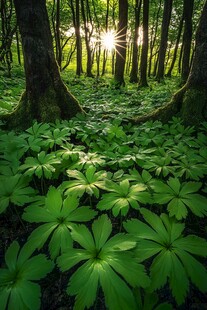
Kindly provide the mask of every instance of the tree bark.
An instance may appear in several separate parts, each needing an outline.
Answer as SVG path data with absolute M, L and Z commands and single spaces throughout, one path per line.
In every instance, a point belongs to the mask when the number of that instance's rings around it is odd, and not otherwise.
M 125 84 L 124 77 L 124 73 L 126 58 L 126 38 L 128 19 L 128 0 L 119 0 L 119 20 L 118 29 L 116 37 L 116 53 L 115 72 L 114 79 L 116 87 L 124 86 Z
M 185 83 L 188 77 L 190 70 L 190 57 L 191 51 L 192 31 L 192 19 L 194 3 L 194 0 L 184 0 L 184 19 L 185 23 L 184 25 L 183 44 L 183 51 L 182 66 L 181 77 L 182 83 Z
M 147 79 L 147 68 L 148 50 L 148 40 L 149 42 L 148 35 L 148 29 L 149 11 L 149 0 L 143 0 L 143 35 L 142 50 L 141 55 L 140 72 L 140 76 L 139 87 L 146 87 L 148 86 Z
M 157 73 L 156 78 L 158 82 L 162 79 L 164 78 L 164 70 L 165 56 L 167 47 L 168 33 L 170 21 L 171 17 L 172 7 L 173 0 L 165 0 L 164 3 L 163 17 L 162 24 L 161 37 L 159 51 L 158 69 Z
M 166 122 L 170 120 L 176 114 L 182 118 L 185 125 L 194 125 L 198 127 L 202 121 L 207 121 L 207 1 L 205 1 L 199 24 L 196 33 L 196 39 L 195 52 L 193 61 L 189 76 L 185 85 L 175 94 L 170 102 L 166 105 L 154 111 L 150 114 L 141 117 L 137 117 L 133 122 L 138 123 L 144 122 L 148 120 L 161 120 L 162 122 Z
M 136 0 L 135 5 L 135 23 L 134 36 L 133 43 L 132 62 L 132 66 L 130 74 L 130 83 L 137 83 L 138 81 L 138 42 L 139 32 L 140 20 L 140 16 L 141 6 L 142 0 Z
M 24 129 L 30 126 L 35 118 L 38 122 L 53 122 L 57 119 L 69 119 L 78 113 L 83 111 L 74 97 L 73 97 L 64 84 L 60 76 L 59 69 L 55 57 L 53 49 L 52 39 L 46 7 L 46 0 L 14 0 L 15 8 L 22 41 L 22 45 L 24 60 L 24 65 L 26 80 L 26 91 L 24 92 L 16 109 L 12 114 L 6 116 L 7 124 L 10 128 L 19 128 Z
M 172 61 L 169 69 L 166 76 L 171 77 L 172 72 L 176 61 L 177 53 L 179 46 L 180 39 L 183 27 L 183 22 L 184 20 L 182 15 L 178 29 L 176 41 L 175 45 L 174 50 Z
M 85 11 L 84 2 L 85 1 L 81 0 L 81 6 L 82 16 L 84 24 L 85 38 L 86 49 L 87 55 L 87 63 L 86 72 L 86 76 L 90 77 L 94 77 L 93 73 L 92 72 L 92 58 L 90 44 L 90 33 L 88 20 L 87 20 Z

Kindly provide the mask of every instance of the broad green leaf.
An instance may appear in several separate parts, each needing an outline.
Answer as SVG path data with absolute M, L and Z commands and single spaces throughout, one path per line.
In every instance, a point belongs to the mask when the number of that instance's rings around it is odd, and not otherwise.
M 171 253 L 172 265 L 170 280 L 170 287 L 172 291 L 172 293 L 175 298 L 178 305 L 182 304 L 184 301 L 187 295 L 189 288 L 189 281 L 188 279 L 184 268 L 177 256 L 173 253 Z
M 73 243 L 69 229 L 63 224 L 64 225 L 59 225 L 54 232 L 49 243 L 49 248 L 50 254 L 52 259 L 55 259 L 60 253 L 64 252 L 64 250 L 68 248 L 72 248 Z
M 138 244 L 136 250 L 135 249 L 136 256 L 139 262 L 142 262 L 147 259 L 153 256 L 163 250 L 163 246 L 160 244 L 150 240 L 141 240 L 137 242 L 139 243 Z
M 109 239 L 103 246 L 103 248 L 102 248 L 104 252 L 117 251 L 124 251 L 132 249 L 136 246 L 136 242 L 134 237 L 132 235 L 121 233 L 119 233 Z
M 95 247 L 95 245 L 93 237 L 91 233 L 88 228 L 84 225 L 73 225 L 71 233 L 72 239 L 77 242 L 84 248 L 92 252 Z
M 17 241 L 14 241 L 9 247 L 6 252 L 5 255 L 5 261 L 7 265 L 9 270 L 15 270 L 16 265 L 17 261 L 17 258 L 19 253 L 20 247 Z
M 207 242 L 206 240 L 195 235 L 188 235 L 188 236 L 178 239 L 174 242 L 174 244 L 176 247 L 177 248 L 182 249 L 190 253 L 201 256 L 207 257 Z
M 113 259 L 109 259 L 108 262 L 111 267 L 119 274 L 133 287 L 139 286 L 144 287 L 145 287 L 149 286 L 150 282 L 149 278 L 146 274 L 145 269 L 143 265 L 139 264 L 134 260 L 133 259 L 132 253 L 122 252 L 115 253 L 117 254 L 113 255 Z
M 98 219 L 94 221 L 92 225 L 92 229 L 94 237 L 95 243 L 97 249 L 101 249 L 104 245 L 106 242 L 112 231 L 112 225 L 107 215 L 103 215 L 98 218 Z
M 176 250 L 176 253 L 182 262 L 188 275 L 191 279 L 192 282 L 197 286 L 199 290 L 203 292 L 207 292 L 207 271 L 205 267 L 198 261 L 192 256 L 187 253 L 188 252 L 181 250 L 183 249 L 178 249 L 180 250 Z
M 156 257 L 153 261 L 153 262 L 150 268 L 150 273 L 152 278 L 151 287 L 152 290 L 155 290 L 164 286 L 167 281 L 167 278 L 170 276 L 172 267 L 172 256 L 170 251 L 168 250 L 163 249 Z
M 169 242 L 169 236 L 163 223 L 159 216 L 158 216 L 150 211 L 142 207 L 141 212 L 144 218 L 150 225 L 159 235 L 160 239 L 162 243 Z
M 156 232 L 150 227 L 146 224 L 141 221 L 136 219 L 125 221 L 123 225 L 127 232 L 134 235 L 138 238 L 142 238 L 149 239 L 153 240 L 161 244 L 162 240 Z
M 104 294 L 105 298 L 105 302 L 109 309 L 112 310 L 135 310 L 136 306 L 132 292 L 125 282 L 115 273 L 111 267 L 104 263 L 102 265 L 102 269 L 100 269 L 100 281 Z
M 96 298 L 98 286 L 99 278 L 99 265 L 94 263 L 92 265 L 90 261 L 87 261 L 74 273 L 70 279 L 68 290 L 67 290 L 70 295 L 74 295 L 76 294 L 74 309 L 83 309 L 86 307 L 88 308 L 92 306 Z

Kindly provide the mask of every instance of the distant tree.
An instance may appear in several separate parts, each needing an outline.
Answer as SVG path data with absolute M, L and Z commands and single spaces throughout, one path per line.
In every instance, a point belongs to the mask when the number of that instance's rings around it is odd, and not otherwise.
M 173 0 L 165 0 L 164 3 L 163 15 L 161 32 L 161 36 L 159 50 L 158 62 L 158 66 L 157 70 L 156 79 L 159 81 L 164 78 L 164 68 L 166 51 L 167 47 L 168 35 L 169 26 L 171 17 L 172 7 Z
M 119 20 L 117 33 L 116 40 L 116 56 L 115 69 L 114 80 L 117 87 L 120 87 L 121 85 L 125 85 L 124 77 L 124 73 L 126 58 L 126 38 L 128 19 L 128 0 L 119 0 Z
M 138 41 L 139 33 L 140 19 L 140 15 L 142 0 L 135 0 L 135 5 L 134 9 L 135 13 L 135 25 L 133 42 L 132 59 L 132 66 L 130 74 L 130 82 L 133 83 L 137 83 L 138 81 Z
M 53 48 L 52 39 L 46 7 L 46 0 L 14 0 L 17 19 L 22 41 L 22 46 L 24 58 L 24 65 L 26 80 L 26 89 L 21 98 L 19 104 L 14 112 L 4 117 L 7 122 L 8 127 L 13 128 L 21 128 L 25 129 L 31 125 L 34 119 L 41 122 L 52 122 L 58 119 L 69 119 L 78 113 L 83 111 L 74 97 L 73 97 L 64 84 L 60 76 L 59 69 L 55 59 Z
M 5 64 L 6 64 L 8 72 L 8 76 L 11 76 L 11 65 L 13 60 L 12 55 L 12 48 L 11 50 L 12 41 L 13 37 L 16 32 L 17 28 L 16 19 L 14 18 L 13 1 L 11 0 L 1 0 L 0 3 L 0 15 L 1 27 L 0 25 L 1 33 L 0 56 L 0 63 Z
M 106 34 L 108 32 L 109 16 L 109 0 L 106 0 L 106 10 L 105 25 L 105 30 Z M 105 47 L 103 54 L 103 60 L 102 73 L 102 77 L 105 73 L 107 60 L 108 52 L 106 48 Z
M 140 74 L 139 87 L 144 87 L 148 86 L 147 77 L 147 68 L 148 50 L 148 43 L 149 41 L 148 36 L 148 32 L 149 14 L 149 0 L 143 0 L 143 33 L 142 46 L 141 57 L 140 70 Z
M 149 61 L 148 70 L 148 75 L 150 78 L 152 66 L 152 61 L 153 57 L 155 57 L 157 53 L 157 47 L 155 52 L 154 49 L 155 48 L 158 35 L 158 31 L 159 19 L 161 8 L 162 0 L 159 0 L 159 3 L 156 2 L 158 1 L 155 1 L 156 9 L 154 9 L 154 12 L 152 22 L 150 29 L 150 33 L 149 38 L 150 36 L 149 43 L 149 58 L 148 63 Z M 155 76 L 156 72 L 156 66 L 154 66 L 154 71 L 153 75 Z M 157 61 L 154 62 L 157 63 Z
M 177 34 L 174 50 L 171 63 L 168 71 L 166 75 L 169 77 L 171 77 L 172 72 L 176 61 L 177 55 L 178 50 L 181 36 L 183 28 L 183 23 L 184 21 L 183 14 L 180 20 L 180 22 L 178 26 Z
M 88 0 L 84 1 L 85 0 L 81 0 L 81 9 L 84 26 L 85 36 L 85 41 L 87 56 L 87 61 L 86 76 L 91 77 L 93 77 L 94 76 L 92 72 L 92 56 L 90 44 L 90 38 L 92 33 L 89 28 L 90 27 L 90 23 L 88 19 L 88 15 L 90 15 L 90 10 Z M 85 1 L 85 6 L 84 4 Z M 86 4 L 86 9 L 85 7 Z
M 79 76 L 80 76 L 83 71 L 82 68 L 82 46 L 80 30 L 80 0 L 75 0 L 75 7 L 74 4 L 74 0 L 70 0 L 70 6 L 72 11 L 74 30 L 75 28 L 76 44 L 76 75 Z
M 207 120 L 207 0 L 206 0 L 204 5 L 198 27 L 196 33 L 196 39 L 195 52 L 190 73 L 187 80 L 186 84 L 175 94 L 170 102 L 166 105 L 154 111 L 150 114 L 142 117 L 139 117 L 134 121 L 138 123 L 146 121 L 150 119 L 154 120 L 158 119 L 164 122 L 166 122 L 173 116 L 177 114 L 183 118 L 185 124 L 190 125 L 194 125 L 199 126 L 202 121 Z
M 184 25 L 183 44 L 183 49 L 182 62 L 181 79 L 183 83 L 185 83 L 188 77 L 190 70 L 190 57 L 191 51 L 192 31 L 192 18 L 193 14 L 194 0 L 184 0 L 184 8 L 183 12 L 184 20 Z

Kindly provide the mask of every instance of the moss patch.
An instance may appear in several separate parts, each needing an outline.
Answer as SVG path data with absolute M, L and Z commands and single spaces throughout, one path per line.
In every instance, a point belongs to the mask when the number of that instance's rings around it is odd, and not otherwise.
M 183 100 L 183 102 L 181 112 L 181 116 L 183 119 L 185 124 L 188 125 L 192 125 L 199 126 L 201 122 L 207 119 L 207 93 L 203 89 L 189 88 L 185 93 Z

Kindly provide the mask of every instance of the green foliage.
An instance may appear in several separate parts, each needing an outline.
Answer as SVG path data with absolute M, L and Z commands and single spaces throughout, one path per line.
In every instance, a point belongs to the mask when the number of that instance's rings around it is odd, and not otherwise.
M 207 199 L 203 196 L 197 193 L 201 187 L 203 183 L 193 182 L 188 182 L 181 184 L 178 178 L 170 178 L 166 184 L 161 181 L 156 181 L 154 184 L 154 202 L 161 204 L 168 204 L 167 207 L 170 216 L 175 216 L 179 220 L 187 217 L 188 212 L 187 207 L 197 216 L 202 217 L 207 215 Z
M 82 225 L 73 226 L 71 234 L 73 240 L 77 242 L 82 248 L 78 248 L 70 249 L 57 259 L 58 264 L 62 271 L 68 270 L 80 262 L 85 261 L 75 272 L 70 279 L 67 292 L 71 295 L 76 295 L 75 305 L 74 309 L 82 309 L 91 307 L 95 301 L 99 283 L 101 286 L 104 294 L 106 305 L 111 309 L 136 309 L 134 298 L 129 285 L 133 287 L 140 286 L 145 287 L 149 285 L 149 280 L 142 265 L 136 262 L 131 251 L 136 245 L 133 237 L 127 234 L 120 233 L 115 235 L 109 239 L 112 229 L 112 223 L 106 215 L 103 215 L 92 223 L 92 234 L 86 226 Z
M 10 204 L 11 203 L 18 206 L 22 206 L 32 201 L 35 193 L 35 191 L 32 187 L 28 186 L 29 183 L 27 178 L 21 175 L 21 174 L 17 174 L 13 176 L 7 176 L 1 179 L 0 180 L 0 214 L 6 210 L 6 209 Z
M 93 166 L 91 166 L 86 169 L 85 176 L 82 172 L 75 170 L 67 170 L 66 172 L 69 177 L 72 178 L 77 179 L 73 181 L 66 181 L 62 183 L 61 188 L 63 190 L 64 190 L 66 195 L 71 194 L 77 195 L 77 196 L 81 197 L 85 192 L 90 195 L 95 195 L 98 199 L 99 195 L 99 188 L 103 188 L 105 183 L 105 178 L 107 177 L 107 173 L 103 171 L 100 171 L 96 172 L 96 168 Z
M 130 206 L 135 209 L 139 210 L 140 208 L 139 202 L 145 204 L 149 202 L 150 202 L 150 197 L 149 193 L 145 192 L 146 188 L 147 187 L 143 184 L 139 184 L 130 186 L 130 182 L 126 179 L 117 184 L 111 181 L 106 183 L 106 189 L 110 191 L 111 191 L 111 193 L 103 194 L 102 196 L 102 200 L 98 203 L 97 208 L 101 210 L 107 210 L 112 209 L 112 212 L 114 216 L 118 216 L 119 212 L 120 214 L 125 216 L 128 212 Z
M 54 267 L 54 263 L 46 258 L 46 256 L 42 254 L 30 257 L 32 253 L 30 247 L 26 244 L 20 249 L 18 242 L 14 241 L 7 250 L 5 254 L 5 258 L 6 268 L 0 268 L 0 304 L 2 310 L 15 310 L 13 309 L 20 310 L 24 309 L 35 310 L 40 309 L 40 301 L 41 293 L 40 286 L 34 282 L 39 280 L 46 276 Z
M 55 154 L 47 154 L 43 151 L 41 151 L 38 155 L 37 153 L 37 158 L 33 157 L 27 157 L 24 164 L 22 165 L 21 165 L 19 169 L 24 171 L 25 169 L 25 175 L 26 175 L 30 176 L 35 175 L 39 178 L 43 177 L 43 176 L 48 179 L 52 179 L 52 175 L 55 171 L 55 165 L 59 164 L 62 162 L 57 158 L 56 158 Z
M 96 214 L 96 212 L 90 209 L 90 207 L 85 206 L 79 207 L 79 200 L 73 196 L 69 196 L 64 199 L 61 194 L 59 190 L 51 186 L 45 199 L 45 203 L 44 207 L 33 204 L 25 209 L 25 213 L 23 215 L 23 219 L 31 223 L 45 223 L 34 229 L 29 238 L 28 242 L 32 247 L 41 249 L 50 236 L 49 249 L 50 254 L 53 259 L 58 256 L 60 252 L 62 253 L 67 247 L 72 248 L 72 242 L 71 235 L 70 231 L 73 226 L 73 222 L 83 222 L 90 221 Z
M 65 76 L 70 89 L 77 97 L 86 109 L 87 114 L 81 114 L 71 120 L 57 121 L 53 124 L 34 123 L 32 127 L 21 133 L 0 131 L 0 209 L 2 213 L 0 217 L 1 235 L 0 248 L 7 247 L 8 239 L 15 237 L 22 242 L 27 238 L 26 248 L 31 252 L 49 253 L 51 258 L 60 265 L 61 271 L 56 268 L 50 279 L 46 278 L 42 283 L 45 289 L 42 306 L 48 303 L 45 293 L 50 294 L 52 307 L 62 308 L 65 298 L 72 308 L 76 298 L 74 309 L 86 307 L 118 309 L 172 309 L 168 303 L 170 291 L 179 304 L 185 302 L 184 309 L 198 300 L 206 301 L 206 296 L 198 291 L 196 285 L 203 293 L 206 289 L 206 282 L 205 258 L 197 259 L 200 254 L 206 255 L 206 242 L 201 237 L 206 238 L 207 156 L 207 126 L 204 122 L 197 131 L 192 127 L 185 127 L 179 118 L 174 118 L 166 124 L 150 121 L 140 125 L 129 123 L 128 118 L 147 112 L 167 101 L 176 86 L 176 80 L 167 80 L 165 84 L 158 85 L 151 80 L 151 90 L 146 89 L 137 91 L 137 85 L 131 85 L 116 91 L 104 78 L 96 79 L 76 78 Z M 8 87 L 2 96 L 8 96 L 7 103 L 17 97 L 17 87 L 12 88 L 15 79 L 8 80 Z M 123 215 L 128 221 L 124 224 L 133 228 L 135 236 L 123 233 Z M 149 281 L 141 264 L 150 269 L 151 286 L 145 288 Z M 64 295 L 65 277 L 69 277 L 68 296 Z M 58 297 L 52 293 L 55 281 L 58 286 Z M 96 215 L 100 217 L 92 223 L 92 232 L 89 231 L 89 223 Z M 144 211 L 143 207 L 152 210 L 157 214 Z M 185 219 L 186 232 L 190 237 L 183 233 Z M 67 270 L 64 277 L 61 270 Z M 35 287 L 33 296 L 37 296 Z M 189 285 L 194 289 L 189 292 Z M 30 292 L 28 296 L 33 300 Z
M 207 256 L 207 241 L 194 235 L 189 235 L 183 238 L 182 233 L 184 229 L 184 224 L 177 222 L 172 218 L 169 218 L 166 214 L 162 214 L 159 216 L 146 209 L 142 209 L 141 212 L 147 224 L 137 219 L 133 219 L 126 222 L 124 226 L 128 233 L 134 234 L 137 238 L 138 242 L 136 253 L 138 261 L 141 262 L 151 257 L 155 257 L 150 267 L 151 284 L 150 288 L 152 291 L 163 287 L 169 279 L 170 289 L 178 304 L 182 304 L 184 301 L 189 290 L 189 279 L 203 292 L 207 292 L 207 271 L 205 268 L 192 254 L 205 257 Z

